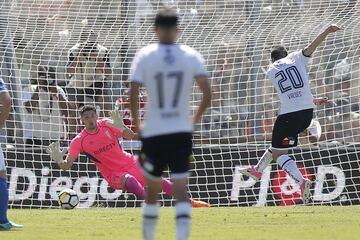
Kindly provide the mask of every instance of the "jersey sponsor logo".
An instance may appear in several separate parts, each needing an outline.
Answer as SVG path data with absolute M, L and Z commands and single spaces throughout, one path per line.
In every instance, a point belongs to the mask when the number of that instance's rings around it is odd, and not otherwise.
M 282 141 L 282 145 L 287 146 L 294 145 L 295 143 L 295 138 L 293 137 L 285 137 Z
M 113 139 L 110 133 L 108 132 L 110 131 L 105 131 L 105 135 L 111 140 L 113 140 Z
M 289 139 L 288 138 L 284 138 L 282 141 L 282 145 L 288 146 L 289 144 Z
M 106 152 L 112 149 L 115 145 L 115 143 L 112 143 L 108 144 L 94 151 L 94 154 L 102 154 L 100 153 Z

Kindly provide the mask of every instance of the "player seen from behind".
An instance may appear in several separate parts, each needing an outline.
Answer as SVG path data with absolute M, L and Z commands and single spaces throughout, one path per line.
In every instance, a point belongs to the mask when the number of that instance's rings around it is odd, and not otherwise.
M 140 199 L 144 199 L 145 194 L 144 187 L 146 184 L 142 173 L 140 167 L 137 163 L 134 156 L 123 150 L 117 138 L 133 139 L 137 138 L 137 134 L 124 125 L 122 114 L 118 111 L 114 111 L 110 112 L 112 119 L 106 118 L 98 121 L 98 115 L 95 107 L 86 105 L 80 109 L 81 120 L 85 127 L 71 142 L 66 160 L 63 160 L 67 149 L 60 149 L 60 142 L 54 142 L 48 147 L 47 152 L 55 162 L 59 165 L 62 170 L 69 170 L 73 164 L 81 153 L 85 154 L 89 160 L 94 163 L 111 188 L 125 190 L 134 194 Z M 168 195 L 173 196 L 172 183 L 166 179 L 162 179 L 162 190 Z M 192 200 L 192 204 L 197 207 L 209 206 L 204 202 Z
M 310 125 L 313 115 L 314 105 L 324 104 L 328 98 L 313 98 L 311 91 L 306 67 L 312 54 L 320 44 L 324 41 L 328 34 L 338 31 L 340 29 L 335 25 L 330 25 L 315 38 L 308 46 L 301 50 L 288 54 L 285 48 L 281 46 L 274 48 L 271 53 L 271 59 L 272 63 L 268 70 L 268 77 L 272 82 L 280 99 L 280 110 L 272 131 L 272 146 L 266 150 L 257 165 L 241 170 L 243 174 L 258 180 L 260 179 L 264 170 L 274 158 L 279 165 L 300 187 L 302 198 L 305 204 L 309 202 L 311 181 L 303 177 L 294 160 L 287 155 L 289 149 L 297 146 L 298 142 L 298 134 L 305 130 Z
M 136 128 L 140 128 L 138 108 L 138 96 L 140 87 L 144 86 L 147 93 L 147 104 L 144 124 L 141 130 L 142 147 L 140 161 L 148 185 L 143 210 L 143 240 L 155 240 L 155 230 L 159 213 L 158 194 L 161 190 L 162 173 L 168 166 L 173 184 L 174 195 L 177 201 L 175 206 L 176 218 L 176 240 L 183 240 L 188 239 L 189 234 L 191 205 L 188 198 L 187 187 L 190 161 L 192 152 L 192 137 L 193 125 L 201 120 L 202 115 L 211 101 L 211 93 L 203 57 L 196 51 L 188 46 L 175 43 L 178 35 L 178 15 L 170 9 L 163 9 L 156 14 L 154 25 L 155 31 L 159 42 L 146 46 L 139 51 L 132 65 L 130 77 L 131 83 L 130 92 L 131 112 Z M 191 122 L 189 100 L 191 96 L 194 78 L 204 94 L 200 105 Z

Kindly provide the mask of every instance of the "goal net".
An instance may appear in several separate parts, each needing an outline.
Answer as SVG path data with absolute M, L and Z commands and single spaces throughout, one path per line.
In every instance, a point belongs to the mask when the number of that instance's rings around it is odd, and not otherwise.
M 78 106 L 84 103 L 96 104 L 101 117 L 114 107 L 118 99 L 119 107 L 130 125 L 127 93 L 130 64 L 138 48 L 156 40 L 153 33 L 152 18 L 157 10 L 163 6 L 170 6 L 178 11 L 180 18 L 180 36 L 178 42 L 190 45 L 203 54 L 211 79 L 213 94 L 212 106 L 194 132 L 194 157 L 189 185 L 190 194 L 195 199 L 206 201 L 215 206 L 256 206 L 301 204 L 299 188 L 274 162 L 267 168 L 259 182 L 246 178 L 239 172 L 240 168 L 256 164 L 266 148 L 270 146 L 272 126 L 279 106 L 279 101 L 270 82 L 266 76 L 270 51 L 273 46 L 282 44 L 291 52 L 303 48 L 325 27 L 331 23 L 339 24 L 342 30 L 328 37 L 312 57 L 308 70 L 314 96 L 326 96 L 331 100 L 325 106 L 317 107 L 311 127 L 301 134 L 300 145 L 291 152 L 304 175 L 313 181 L 311 204 L 350 205 L 359 203 L 360 186 L 359 161 L 360 133 L 359 87 L 360 79 L 360 3 L 355 0 L 342 1 L 338 0 L 172 0 L 2 0 L 0 5 L 1 75 L 13 97 L 13 111 L 1 135 L 1 141 L 6 159 L 11 203 L 13 207 L 56 207 L 57 193 L 64 188 L 73 188 L 79 195 L 82 207 L 98 206 L 121 207 L 139 206 L 140 202 L 134 195 L 110 189 L 93 164 L 82 155 L 69 172 L 60 171 L 45 152 L 46 145 L 53 141 L 60 141 L 66 147 L 73 136 L 79 129 L 76 112 L 60 99 L 65 98 Z M 96 56 L 104 61 L 110 73 L 100 71 L 88 55 L 83 56 L 81 70 L 72 72 L 69 68 L 77 55 L 79 48 L 86 41 L 96 47 Z M 139 149 L 139 142 L 121 140 L 126 150 L 135 154 Z M 200 102 L 199 90 L 194 86 L 192 103 L 195 108 Z M 172 205 L 172 199 L 162 194 L 163 204 Z M 47 87 L 41 89 L 36 86 L 45 79 Z M 54 96 L 50 91 L 65 92 Z M 142 106 L 146 104 L 144 93 Z

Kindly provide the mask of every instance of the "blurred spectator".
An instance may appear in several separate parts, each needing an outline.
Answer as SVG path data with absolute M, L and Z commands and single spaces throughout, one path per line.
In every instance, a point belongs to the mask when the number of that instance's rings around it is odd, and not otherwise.
M 351 68 L 349 63 L 348 62 L 347 58 L 345 58 L 337 63 L 334 68 L 333 71 L 333 75 L 334 76 L 327 78 L 332 80 L 331 81 L 329 80 L 325 81 L 327 90 L 327 96 L 331 99 L 335 99 L 343 97 L 344 94 L 348 95 L 350 94 L 351 82 Z
M 335 65 L 335 69 L 334 76 L 336 84 L 338 82 L 340 82 L 347 81 L 351 79 L 351 67 L 349 63 L 348 62 L 347 58 L 345 58 L 340 61 L 340 62 Z
M 360 142 L 360 114 L 355 112 L 351 111 L 351 106 L 350 102 L 348 98 L 337 99 L 332 102 L 333 110 L 327 110 L 326 122 L 325 123 L 326 140 L 336 141 L 343 144 L 347 144 L 356 142 Z
M 239 83 L 235 81 L 235 77 L 241 76 L 236 71 L 236 61 L 236 57 L 234 49 L 227 49 L 228 45 L 223 45 L 224 48 L 220 50 L 215 61 L 215 67 L 212 80 L 213 97 L 212 108 L 212 115 L 219 115 L 218 117 L 212 116 L 212 119 L 207 120 L 212 123 L 209 127 L 212 132 L 211 136 L 221 136 L 236 137 L 239 135 L 237 123 L 239 119 L 239 113 L 237 101 L 237 92 Z
M 68 136 L 70 139 L 75 132 L 76 120 L 74 114 L 74 106 L 69 103 L 65 94 L 62 88 L 56 85 L 56 76 L 55 71 L 52 67 L 40 66 L 37 73 L 37 83 L 24 89 L 25 93 L 24 94 L 23 105 L 25 106 L 26 114 L 24 126 L 24 137 L 26 145 L 48 145 L 51 141 L 55 141 L 66 138 L 66 132 L 69 132 Z
M 102 111 L 102 116 L 108 116 L 108 112 L 112 109 L 109 87 L 110 89 L 110 85 L 107 79 L 112 73 L 109 60 L 109 52 L 107 48 L 97 43 L 97 35 L 91 31 L 90 33 L 86 32 L 82 33 L 80 41 L 82 42 L 72 47 L 69 51 L 67 69 L 70 79 L 69 83 L 67 87 L 67 92 L 69 97 L 69 101 L 76 103 L 77 107 L 84 105 L 88 101 L 94 101 L 96 105 L 99 105 Z

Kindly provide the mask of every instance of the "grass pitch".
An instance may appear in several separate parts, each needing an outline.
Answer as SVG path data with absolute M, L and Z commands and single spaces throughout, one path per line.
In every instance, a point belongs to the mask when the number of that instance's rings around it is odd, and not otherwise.
M 337 239 L 345 240 L 360 239 L 360 206 L 350 207 L 312 207 L 277 207 L 255 208 L 217 208 L 193 209 L 192 216 L 191 239 L 196 240 L 242 240 L 276 240 L 303 240 L 310 239 L 323 240 Z M 0 232 L 0 240 L 56 240 L 60 239 L 95 240 L 136 240 L 141 239 L 141 209 L 109 209 L 96 208 L 92 209 L 78 209 L 72 210 L 50 209 L 43 210 L 27 209 L 9 209 L 9 218 L 17 223 L 24 224 L 25 229 Z M 170 208 L 161 208 L 157 239 L 164 240 L 175 239 L 175 230 L 174 211 Z

